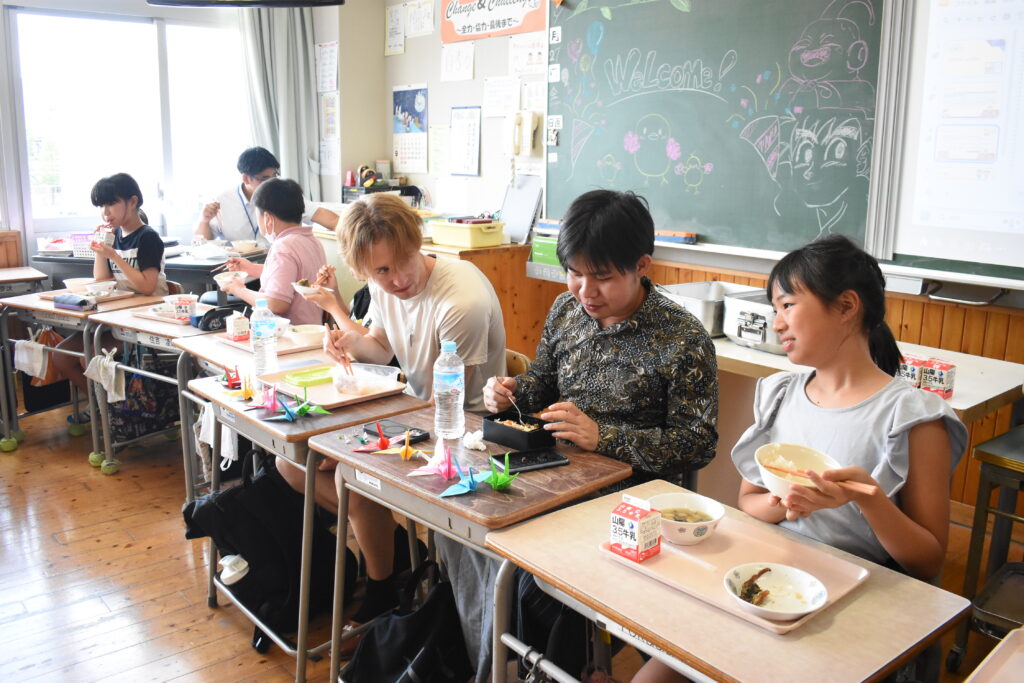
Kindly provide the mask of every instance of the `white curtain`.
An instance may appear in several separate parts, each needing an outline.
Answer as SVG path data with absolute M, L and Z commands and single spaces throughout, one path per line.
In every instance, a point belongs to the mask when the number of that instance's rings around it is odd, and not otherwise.
M 293 179 L 302 186 L 309 201 L 320 201 L 320 185 L 319 142 L 314 49 L 311 8 L 265 9 L 250 8 L 241 10 L 240 16 L 251 102 L 250 108 L 255 144 L 266 147 L 279 158 L 283 177 Z

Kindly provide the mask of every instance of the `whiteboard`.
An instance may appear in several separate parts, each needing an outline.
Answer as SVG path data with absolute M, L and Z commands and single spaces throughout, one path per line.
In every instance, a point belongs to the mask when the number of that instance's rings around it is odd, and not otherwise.
M 981 2 L 974 0 L 933 0 L 917 3 L 905 140 L 895 253 L 1005 266 L 1020 266 L 1024 252 L 1024 0 Z

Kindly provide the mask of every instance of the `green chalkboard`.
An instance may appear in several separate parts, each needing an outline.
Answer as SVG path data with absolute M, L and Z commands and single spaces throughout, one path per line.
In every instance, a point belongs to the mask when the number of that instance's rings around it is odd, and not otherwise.
M 575 196 L 594 188 L 632 190 L 648 198 L 658 229 L 696 232 L 704 242 L 787 251 L 825 233 L 840 232 L 864 241 L 874 122 L 882 0 L 567 0 L 558 6 L 551 2 L 550 68 L 558 67 L 558 81 L 549 72 L 549 128 L 560 126 L 554 146 L 549 137 L 547 215 L 560 218 Z

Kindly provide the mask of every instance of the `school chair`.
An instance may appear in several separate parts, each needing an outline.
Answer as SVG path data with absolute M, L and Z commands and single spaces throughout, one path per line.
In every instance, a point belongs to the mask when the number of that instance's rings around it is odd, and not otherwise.
M 529 357 L 522 353 L 511 349 L 506 349 L 505 353 L 507 370 L 507 375 L 513 377 L 525 373 L 529 368 L 532 361 Z

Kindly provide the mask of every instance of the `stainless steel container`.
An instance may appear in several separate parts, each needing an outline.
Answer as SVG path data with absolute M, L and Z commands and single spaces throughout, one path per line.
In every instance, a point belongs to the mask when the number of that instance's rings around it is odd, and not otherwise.
M 768 299 L 766 289 L 726 295 L 724 299 L 724 333 L 734 342 L 741 345 L 781 355 L 785 353 L 777 335 L 773 329 L 775 314 Z
M 714 281 L 704 281 L 663 286 L 657 285 L 658 291 L 693 314 L 697 318 L 712 337 L 724 336 L 723 326 L 724 306 L 723 300 L 726 295 L 744 292 L 759 291 L 754 287 L 740 284 Z

